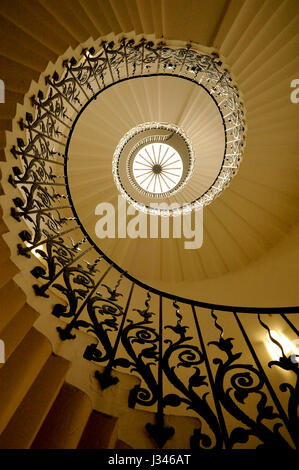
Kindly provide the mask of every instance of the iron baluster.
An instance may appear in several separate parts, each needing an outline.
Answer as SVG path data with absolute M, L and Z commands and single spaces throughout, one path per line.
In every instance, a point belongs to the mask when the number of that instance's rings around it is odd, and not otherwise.
M 59 95 L 60 96 L 70 105 L 77 114 L 79 113 L 79 111 L 71 102 L 65 95 L 61 93 L 59 89 L 55 84 L 52 80 L 51 82 L 50 76 L 47 76 L 46 79 L 46 84 L 48 84 L 53 87 L 52 88 L 56 90 L 56 91 Z
M 50 240 L 51 241 L 63 236 L 76 230 L 80 228 L 77 224 L 76 226 L 62 232 L 59 232 L 55 235 L 49 235 L 48 237 L 29 246 L 24 247 L 23 245 L 19 244 L 17 245 L 18 253 L 18 254 L 23 255 L 27 257 L 31 257 L 27 253 L 40 246 L 41 246 Z M 23 242 L 31 243 L 31 235 L 28 231 L 24 231 L 19 233 L 19 236 Z
M 284 313 L 281 313 L 280 315 L 289 326 L 296 334 L 298 336 L 299 336 L 299 332 L 293 323 L 288 319 Z
M 85 97 L 87 101 L 90 99 L 90 98 L 85 91 L 81 84 L 77 79 L 72 70 L 69 66 L 69 64 L 68 60 L 66 60 L 63 62 L 63 66 L 65 66 L 67 70 L 71 75 L 81 90 Z M 71 65 L 76 65 L 76 61 L 73 57 L 70 61 Z
M 207 345 L 214 345 L 228 357 L 224 360 L 219 357 L 214 358 L 213 362 L 217 365 L 217 370 L 215 374 L 215 381 L 217 398 L 229 414 L 247 427 L 235 426 L 229 436 L 231 448 L 237 443 L 246 443 L 250 436 L 256 436 L 261 442 L 261 446 L 268 448 L 275 446 L 282 449 L 290 449 L 289 445 L 281 435 L 275 432 L 281 426 L 281 422 L 274 425 L 274 432 L 267 427 L 262 421 L 266 419 L 272 420 L 280 417 L 278 413 L 274 413 L 273 407 L 268 405 L 268 400 L 266 395 L 263 390 L 265 382 L 264 375 L 250 363 L 241 363 L 237 362 L 243 354 L 240 352 L 235 353 L 233 343 L 234 337 L 224 338 L 224 332 L 222 327 L 218 322 L 217 317 L 212 310 L 212 316 L 215 321 L 215 326 L 220 332 L 219 341 L 210 341 Z M 259 397 L 257 405 L 257 415 L 252 416 L 252 412 L 251 408 L 245 407 L 246 400 L 250 394 L 254 394 L 254 397 Z
M 101 44 L 104 50 L 105 55 L 109 70 L 113 84 L 115 82 L 110 61 L 107 50 L 106 45 L 106 41 L 102 41 L 102 44 Z
M 129 77 L 128 62 L 127 53 L 126 44 L 126 40 L 124 37 L 121 41 L 122 45 L 123 45 L 125 61 L 126 73 L 128 79 Z
M 144 50 L 145 40 L 143 37 L 140 42 L 142 50 L 141 57 L 141 75 L 143 74 L 144 58 Z
M 179 70 L 178 73 L 179 74 L 181 74 L 181 72 L 185 64 L 186 60 L 189 50 L 191 47 L 190 43 L 189 45 L 188 43 L 186 46 L 186 49 L 184 57 Z
M 65 264 L 47 283 L 42 286 L 35 284 L 33 286 L 36 296 L 49 297 L 49 295 L 45 293 L 48 289 L 59 276 L 64 272 L 65 268 L 69 267 L 80 259 L 93 249 L 93 247 L 89 247 L 77 257 L 72 259 Z M 32 270 L 32 274 L 36 277 L 40 277 L 41 276 L 37 275 L 39 272 L 38 270 L 36 275 L 36 271 Z
M 93 295 L 96 291 L 113 266 L 114 265 L 110 265 L 103 274 L 93 288 L 86 297 L 85 299 L 78 310 L 74 315 L 72 319 L 67 325 L 65 328 L 57 327 L 57 331 L 59 332 L 59 335 L 62 340 L 70 339 L 74 339 L 76 336 L 71 334 L 71 332 L 74 327 L 78 329 L 78 320 L 89 300 Z
M 235 318 L 242 334 L 250 352 L 256 364 L 263 381 L 266 385 L 272 399 L 278 411 L 280 417 L 284 423 L 287 429 L 289 430 L 288 425 L 288 420 L 283 408 L 264 370 L 253 347 L 245 330 L 236 312 L 233 311 L 234 318 Z
M 192 305 L 192 310 L 197 331 L 201 347 L 204 357 L 206 367 L 212 392 L 216 410 L 218 415 L 219 427 L 216 424 L 214 434 L 218 436 L 222 435 L 226 449 L 231 449 L 229 441 L 228 434 L 220 403 L 217 396 L 215 389 L 215 384 L 212 373 L 207 353 L 203 339 L 196 312 L 194 305 Z
M 288 410 L 288 417 L 284 414 L 286 426 L 297 448 L 299 448 L 299 436 L 298 432 L 299 426 L 298 410 L 299 402 L 299 363 L 295 360 L 292 354 L 288 357 L 286 355 L 283 347 L 278 340 L 274 339 L 268 325 L 261 320 L 260 314 L 258 314 L 258 318 L 259 322 L 268 333 L 270 340 L 281 350 L 281 356 L 277 362 L 277 360 L 271 361 L 267 364 L 270 368 L 274 365 L 280 368 L 294 373 L 296 377 L 296 382 L 295 387 L 288 383 L 284 383 L 280 384 L 280 390 L 283 392 L 289 391 Z M 284 411 L 281 405 L 282 412 Z
M 163 367 L 162 363 L 163 355 L 163 320 L 162 299 L 162 295 L 159 298 L 159 350 L 158 375 L 158 387 L 157 408 L 157 412 L 155 416 L 155 424 L 147 423 L 146 425 L 146 429 L 149 435 L 153 438 L 161 449 L 169 439 L 174 435 L 175 431 L 173 427 L 166 427 L 164 420 L 164 407 L 163 384 Z
M 161 52 L 163 47 L 166 44 L 163 42 L 159 42 L 157 46 L 158 59 L 157 64 L 156 73 L 157 75 L 160 71 Z
M 96 74 L 95 73 L 94 68 L 90 60 L 90 56 L 91 50 L 87 51 L 86 49 L 83 49 L 82 54 L 83 52 L 84 56 L 88 63 L 93 75 L 96 82 L 98 86 L 98 90 L 101 90 L 101 86 L 100 85 Z M 94 50 L 92 47 L 92 52 L 94 52 Z M 88 52 L 90 53 L 87 53 Z
M 151 370 L 151 366 L 156 366 L 158 362 L 158 346 L 159 336 L 154 327 L 152 326 L 153 322 L 152 318 L 155 313 L 149 311 L 151 296 L 149 291 L 147 291 L 145 303 L 145 308 L 140 309 L 134 308 L 133 310 L 138 312 L 138 314 L 141 318 L 137 322 L 130 319 L 127 320 L 127 325 L 124 327 L 121 339 L 122 345 L 130 357 L 130 360 L 122 358 L 116 360 L 117 365 L 127 368 L 131 368 L 131 371 L 136 371 L 146 385 L 146 387 L 142 384 L 137 385 L 130 391 L 129 400 L 129 407 L 134 408 L 136 404 L 140 404 L 144 406 L 152 406 L 157 402 L 158 396 L 158 386 L 156 378 Z M 143 346 L 140 352 L 138 346 Z
M 123 311 L 122 319 L 117 335 L 112 352 L 107 365 L 105 368 L 103 374 L 98 371 L 95 372 L 95 376 L 99 383 L 102 389 L 105 389 L 112 385 L 118 383 L 119 379 L 111 376 L 111 372 L 114 365 L 115 360 L 119 344 L 124 327 L 133 291 L 135 285 L 136 284 L 132 283 L 131 287 L 125 308 L 124 313 Z
M 43 104 L 41 100 L 37 101 L 35 96 L 34 94 L 31 98 L 32 107 L 33 106 L 43 109 L 47 114 L 51 116 L 63 125 L 69 129 L 71 129 L 71 127 L 65 122 L 57 116 L 48 108 Z M 67 119 L 71 120 L 70 118 Z
M 173 302 L 176 309 L 177 322 L 175 326 L 166 324 L 165 329 L 169 329 L 177 336 L 176 340 L 167 339 L 163 342 L 169 344 L 164 353 L 163 358 L 163 370 L 169 381 L 181 394 L 174 393 L 168 394 L 164 397 L 164 405 L 177 407 L 183 403 L 187 405 L 187 408 L 195 411 L 209 426 L 215 438 L 215 445 L 209 435 L 202 432 L 201 427 L 194 429 L 194 433 L 190 438 L 190 443 L 192 447 L 209 448 L 222 448 L 223 437 L 216 432 L 219 430 L 219 425 L 215 414 L 207 402 L 206 397 L 208 393 L 205 388 L 209 385 L 206 380 L 206 376 L 202 374 L 200 365 L 204 363 L 204 357 L 197 345 L 191 344 L 188 342 L 193 339 L 192 336 L 187 336 L 187 331 L 189 326 L 182 325 L 182 319 L 177 302 Z M 187 374 L 183 374 L 182 378 L 179 374 L 180 367 L 184 367 L 186 372 L 191 371 Z M 198 394 L 203 388 L 203 394 Z
M 60 141 L 49 135 L 49 133 L 45 133 L 38 130 L 33 127 L 33 125 L 39 125 L 44 122 L 43 121 L 42 119 L 34 121 L 33 124 L 31 121 L 27 121 L 27 124 L 25 124 L 23 119 L 21 118 L 19 122 L 19 127 L 20 125 L 21 130 L 27 129 L 29 131 L 30 135 L 30 141 L 34 140 L 33 139 L 32 132 L 36 133 L 38 136 L 43 137 L 52 141 L 59 145 L 65 146 L 66 144 L 65 143 Z M 63 137 L 67 139 L 67 135 L 66 137 L 62 132 L 58 131 L 58 134 L 63 136 Z M 53 132 L 57 135 L 57 130 Z

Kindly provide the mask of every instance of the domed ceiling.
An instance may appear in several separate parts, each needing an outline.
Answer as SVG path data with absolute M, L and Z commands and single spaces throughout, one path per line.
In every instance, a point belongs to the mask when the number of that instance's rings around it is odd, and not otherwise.
M 202 194 L 212 183 L 219 170 L 223 154 L 225 136 L 220 113 L 209 95 L 194 83 L 176 77 L 160 76 L 138 78 L 120 83 L 106 90 L 84 110 L 75 126 L 69 148 L 68 174 L 71 194 L 79 218 L 94 242 L 116 263 L 137 278 L 145 282 L 169 281 L 170 285 L 179 281 L 196 281 L 220 276 L 228 272 L 238 270 L 259 257 L 287 233 L 297 217 L 298 212 L 294 203 L 296 190 L 289 164 L 295 157 L 291 145 L 283 147 L 289 158 L 282 158 L 281 149 L 292 123 L 285 124 L 280 122 L 281 132 L 273 134 L 274 117 L 270 103 L 263 103 L 265 94 L 269 93 L 268 89 L 260 90 L 258 97 L 248 91 L 243 95 L 247 111 L 246 120 L 248 137 L 243 160 L 237 175 L 217 199 L 203 209 L 203 243 L 198 249 L 185 249 L 185 238 L 174 238 L 117 238 L 118 199 L 119 193 L 112 175 L 112 161 L 115 150 L 120 140 L 129 130 L 142 123 L 151 122 L 161 122 L 172 123 L 182 128 L 192 143 L 195 156 L 194 170 L 190 180 L 180 193 L 165 201 L 187 201 Z M 116 238 L 96 238 L 95 227 L 100 215 L 96 213 L 96 207 L 103 202 L 112 203 L 116 211 Z M 241 73 L 240 88 L 246 90 L 249 77 Z M 292 111 L 289 104 L 285 103 L 285 109 Z M 126 217 L 128 221 L 134 217 L 132 213 Z M 148 217 L 148 231 L 151 217 Z
M 212 184 L 220 169 L 224 153 L 225 138 L 221 115 L 213 100 L 204 90 L 193 83 L 176 77 L 159 76 L 139 78 L 121 83 L 107 90 L 91 103 L 82 114 L 75 127 L 68 151 L 68 175 L 71 195 L 79 218 L 91 237 L 111 259 L 134 275 L 143 279 L 151 279 L 158 271 L 160 277 L 167 265 L 172 265 L 174 259 L 180 258 L 183 264 L 187 263 L 187 278 L 192 278 L 192 267 L 188 268 L 188 256 L 183 239 L 101 239 L 97 239 L 95 232 L 96 223 L 99 218 L 95 210 L 99 203 L 106 202 L 113 204 L 117 218 L 119 192 L 112 175 L 112 158 L 116 147 L 122 137 L 132 128 L 141 123 L 153 121 L 174 123 L 184 130 L 192 144 L 195 157 L 194 168 L 191 178 L 181 192 L 169 198 L 162 198 L 162 201 L 176 202 L 192 200 L 204 193 Z M 138 263 L 133 259 L 129 261 L 127 249 L 139 252 Z M 174 279 L 182 279 L 182 274 L 176 266 Z M 160 263 L 165 256 L 164 266 Z M 128 221 L 134 216 L 128 216 Z

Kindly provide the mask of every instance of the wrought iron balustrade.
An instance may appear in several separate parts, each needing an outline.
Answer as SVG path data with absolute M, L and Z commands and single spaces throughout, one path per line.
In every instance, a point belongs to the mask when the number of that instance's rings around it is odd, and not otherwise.
M 176 430 L 165 425 L 165 416 L 174 412 L 198 417 L 202 425 L 190 437 L 190 446 L 205 449 L 229 449 L 246 444 L 251 438 L 257 446 L 285 448 L 298 446 L 299 433 L 297 412 L 299 392 L 298 364 L 271 335 L 270 325 L 272 317 L 278 318 L 293 337 L 298 337 L 298 331 L 291 315 L 299 313 L 299 307 L 275 308 L 255 308 L 215 305 L 177 297 L 151 288 L 125 272 L 94 244 L 78 218 L 69 190 L 67 167 L 69 142 L 75 125 L 85 107 L 103 91 L 121 81 L 147 75 L 173 75 L 191 80 L 207 89 L 217 104 L 221 99 L 227 112 L 222 114 L 226 135 L 226 154 L 221 171 L 237 168 L 242 146 L 240 119 L 243 126 L 243 112 L 237 91 L 216 55 L 201 54 L 189 45 L 183 48 L 174 48 L 144 40 L 137 43 L 124 39 L 118 44 L 102 42 L 99 51 L 83 49 L 80 60 L 72 59 L 64 62 L 64 74 L 46 78 L 47 92 L 41 91 L 31 99 L 32 113 L 27 112 L 20 124 L 23 137 L 18 139 L 11 152 L 17 163 L 12 169 L 8 182 L 22 193 L 14 198 L 10 214 L 18 221 L 25 220 L 29 228 L 19 232 L 18 254 L 29 258 L 33 252 L 43 260 L 31 272 L 36 296 L 48 297 L 50 292 L 56 292 L 62 300 L 53 307 L 52 315 L 65 321 L 65 327 L 57 327 L 61 340 L 74 340 L 79 329 L 97 338 L 82 353 L 85 359 L 104 366 L 104 371 L 96 374 L 100 388 L 107 388 L 118 383 L 113 370 L 131 371 L 140 377 L 141 383 L 130 392 L 129 406 L 153 410 L 156 414 L 156 425 L 147 425 L 148 434 L 162 447 Z M 259 356 L 252 333 L 256 329 L 265 338 L 270 333 L 270 341 L 281 349 L 281 358 L 271 362 L 265 354 Z M 139 300 L 143 291 L 143 305 Z M 139 288 L 139 298 L 134 297 Z M 251 321 L 250 334 L 247 326 Z M 212 196 L 207 192 L 207 201 Z

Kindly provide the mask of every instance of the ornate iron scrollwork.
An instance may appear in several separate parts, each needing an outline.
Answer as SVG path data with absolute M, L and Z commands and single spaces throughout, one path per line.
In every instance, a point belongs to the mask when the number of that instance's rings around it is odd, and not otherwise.
M 259 323 L 267 330 L 270 340 L 277 346 L 278 346 L 281 352 L 281 357 L 277 360 L 268 362 L 269 367 L 275 366 L 293 373 L 295 378 L 295 385 L 285 382 L 281 383 L 279 387 L 282 392 L 289 392 L 287 413 L 288 423 L 288 429 L 297 448 L 299 447 L 299 436 L 298 432 L 299 426 L 299 419 L 298 415 L 299 405 L 299 363 L 294 354 L 286 355 L 282 346 L 272 335 L 269 327 L 261 319 L 260 313 L 258 315 Z
M 250 436 L 256 436 L 261 442 L 260 447 L 270 448 L 274 446 L 285 449 L 290 447 L 278 431 L 282 424 L 281 420 L 275 423 L 272 430 L 267 427 L 262 421 L 280 418 L 279 413 L 275 412 L 274 407 L 268 404 L 268 400 L 264 385 L 264 379 L 257 368 L 250 364 L 245 364 L 236 362 L 243 356 L 241 352 L 233 353 L 233 337 L 224 338 L 223 329 L 217 322 L 217 317 L 212 310 L 212 316 L 215 320 L 215 326 L 221 332 L 218 341 L 211 341 L 207 345 L 213 345 L 226 355 L 226 361 L 219 357 L 214 358 L 213 362 L 218 366 L 215 378 L 216 396 L 224 408 L 234 417 L 247 427 L 235 427 L 230 434 L 230 445 L 231 449 L 236 443 L 246 443 Z M 256 407 L 257 414 L 256 417 L 250 416 L 248 410 L 243 407 L 246 403 L 247 398 L 253 394 L 259 398 Z M 227 389 L 225 383 L 229 381 L 229 386 Z
M 173 303 L 176 310 L 177 322 L 175 326 L 166 325 L 165 329 L 171 329 L 177 336 L 177 340 L 173 342 L 169 339 L 165 339 L 164 342 L 169 344 L 163 356 L 163 370 L 168 379 L 181 394 L 170 394 L 165 396 L 163 400 L 164 406 L 168 406 L 177 407 L 184 403 L 190 409 L 194 410 L 208 425 L 211 432 L 210 436 L 199 429 L 193 437 L 192 445 L 194 446 L 196 441 L 198 447 L 209 448 L 222 448 L 223 438 L 222 438 L 218 420 L 207 401 L 208 387 L 207 376 L 202 373 L 201 367 L 204 363 L 205 358 L 198 346 L 187 343 L 194 338 L 186 334 L 189 327 L 182 325 L 183 316 L 177 303 Z M 191 370 L 187 380 L 179 377 L 179 370 L 180 367 Z M 175 362 L 175 366 L 171 366 L 171 360 Z M 201 394 L 197 392 L 203 390 Z
M 216 103 L 221 103 L 227 140 L 226 153 L 222 168 L 224 181 L 236 171 L 243 146 L 243 109 L 237 89 L 215 53 L 210 55 L 195 50 L 188 44 L 182 48 L 168 47 L 163 41 L 156 44 L 143 38 L 138 43 L 123 38 L 118 44 L 103 41 L 98 50 L 83 48 L 81 57 L 64 61 L 61 76 L 57 72 L 46 78 L 47 92 L 40 91 L 31 98 L 32 108 L 19 123 L 22 134 L 10 151 L 18 165 L 13 166 L 9 181 L 14 189 L 20 189 L 20 195 L 14 197 L 11 215 L 18 221 L 25 220 L 28 229 L 21 229 L 17 247 L 19 255 L 29 257 L 35 251 L 43 262 L 31 270 L 36 295 L 48 298 L 50 289 L 64 300 L 55 303 L 52 315 L 65 321 L 65 327 L 57 327 L 61 340 L 75 339 L 74 330 L 82 330 L 93 335 L 99 343 L 88 345 L 83 357 L 105 367 L 104 372 L 97 371 L 96 378 L 103 389 L 117 383 L 119 379 L 111 374 L 112 370 L 123 368 L 136 374 L 142 381 L 130 393 L 128 406 L 156 407 L 156 424 L 147 423 L 146 430 L 161 448 L 174 435 L 175 429 L 165 426 L 165 409 L 187 407 L 199 417 L 201 424 L 190 437 L 191 446 L 206 449 L 232 448 L 238 444 L 247 444 L 251 436 L 256 436 L 264 447 L 273 446 L 284 449 L 290 446 L 279 431 L 283 425 L 298 445 L 298 419 L 297 415 L 299 390 L 298 365 L 282 352 L 281 360 L 268 362 L 269 368 L 276 367 L 292 372 L 296 377 L 296 384 L 282 383 L 279 390 L 289 395 L 287 416 L 270 404 L 266 391 L 268 384 L 260 365 L 240 362 L 243 353 L 234 351 L 234 338 L 226 337 L 213 311 L 212 316 L 220 335 L 218 339 L 209 343 L 209 354 L 198 327 L 198 332 L 187 323 L 174 297 L 146 286 L 125 273 L 96 247 L 86 233 L 77 216 L 71 200 L 67 176 L 68 142 L 79 113 L 107 87 L 122 80 L 149 75 L 168 74 L 186 78 L 206 88 Z M 148 291 L 144 308 L 131 308 L 134 282 Z M 162 305 L 165 298 L 174 300 L 177 320 L 169 325 L 164 322 Z M 133 282 L 125 307 L 121 306 L 123 299 L 119 287 L 124 275 Z M 240 423 L 228 434 L 222 409 Z M 113 289 L 105 279 L 110 269 L 122 273 Z M 183 299 L 184 307 L 192 306 L 196 323 L 200 323 L 195 312 L 196 304 L 209 311 L 210 305 Z M 150 310 L 150 300 L 155 293 L 160 297 L 159 312 Z M 246 404 L 253 396 L 256 401 L 255 417 L 246 411 Z M 175 393 L 164 393 L 163 385 L 167 381 L 175 388 Z M 230 307 L 219 307 L 232 317 L 239 309 Z M 211 351 L 217 349 L 217 356 L 212 358 L 216 371 L 209 366 Z M 257 309 L 244 309 L 243 314 L 259 313 Z M 214 197 L 212 193 L 204 196 L 206 203 Z M 285 319 L 289 325 L 295 330 L 289 319 Z M 268 328 L 259 317 L 261 326 Z M 245 336 L 239 324 L 241 336 Z M 106 260 L 99 264 L 102 257 Z

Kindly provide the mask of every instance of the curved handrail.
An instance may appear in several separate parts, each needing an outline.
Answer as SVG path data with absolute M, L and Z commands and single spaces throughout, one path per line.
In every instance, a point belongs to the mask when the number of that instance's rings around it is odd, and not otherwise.
M 200 307 L 207 309 L 231 312 L 246 313 L 250 313 L 254 314 L 259 313 L 299 313 L 299 306 L 285 307 L 245 307 L 216 304 L 194 300 L 172 294 L 169 293 L 150 286 L 131 275 L 112 260 L 101 250 L 99 246 L 95 244 L 90 236 L 81 222 L 74 205 L 71 194 L 68 178 L 68 173 L 67 168 L 68 158 L 66 158 L 64 169 L 65 184 L 69 200 L 77 223 L 85 236 L 96 251 L 111 265 L 121 274 L 138 286 L 152 293 L 169 299 L 178 302 Z M 65 153 L 67 157 L 70 143 L 74 129 L 80 117 L 88 105 L 103 91 L 119 82 L 141 77 L 139 74 L 133 77 L 124 78 L 117 82 L 109 85 L 104 89 L 98 92 L 89 100 L 82 107 L 76 116 L 71 127 L 66 144 Z M 194 80 L 174 74 L 168 74 L 171 76 L 176 76 L 190 81 Z M 219 111 L 223 120 L 221 109 Z M 147 74 L 147 76 L 152 76 L 151 74 Z M 164 73 L 163 75 L 169 75 Z
M 134 72 L 134 76 L 130 76 L 119 78 L 111 83 L 107 84 L 102 88 L 95 92 L 93 91 L 91 96 L 79 109 L 72 123 L 69 127 L 69 132 L 65 143 L 64 174 L 65 187 L 72 212 L 77 223 L 89 244 L 112 266 L 120 273 L 128 279 L 142 288 L 157 295 L 179 302 L 208 309 L 212 309 L 221 311 L 245 313 L 295 313 L 299 311 L 299 306 L 285 307 L 244 307 L 209 303 L 177 296 L 150 286 L 129 274 L 112 260 L 95 244 L 83 225 L 80 220 L 73 202 L 69 185 L 67 168 L 68 162 L 68 150 L 74 129 L 79 118 L 91 101 L 97 98 L 99 94 L 115 84 L 128 80 L 144 76 Z M 175 76 L 196 83 L 200 86 L 203 86 L 194 79 L 186 76 L 176 74 L 175 72 L 169 73 L 165 71 L 162 73 L 156 71 L 154 74 L 147 72 L 145 76 L 160 75 L 166 75 Z M 213 94 L 210 94 L 219 110 L 222 120 L 224 128 L 225 127 L 224 118 L 222 113 Z M 71 67 L 76 67 L 76 59 L 71 59 L 70 63 Z M 78 90 L 82 89 L 81 83 L 77 82 L 78 86 Z M 55 83 L 58 79 L 57 73 L 54 79 Z M 220 170 L 213 184 L 214 184 L 221 171 Z M 105 55 L 107 51 L 104 44 Z M 64 97 L 69 104 L 68 98 Z M 93 59 L 88 56 L 89 61 Z M 71 76 L 75 79 L 73 72 Z M 48 78 L 47 82 L 49 85 L 50 81 Z M 68 69 L 67 61 L 65 63 Z M 186 51 L 190 51 L 187 47 Z M 109 67 L 109 61 L 107 58 Z
M 26 163 L 23 176 L 20 168 L 14 167 L 8 181 L 15 187 L 19 184 L 31 184 L 32 191 L 26 193 L 26 204 L 19 197 L 12 200 L 19 211 L 12 207 L 11 215 L 17 220 L 34 216 L 43 217 L 47 209 L 34 204 L 36 198 L 51 203 L 57 199 L 68 197 L 71 206 L 52 207 L 55 210 L 69 208 L 74 217 L 64 220 L 75 220 L 84 237 L 69 244 L 62 237 L 75 229 L 55 230 L 62 219 L 52 218 L 47 238 L 42 240 L 40 219 L 36 220 L 35 240 L 31 240 L 31 234 L 24 229 L 19 235 L 25 246 L 18 244 L 18 254 L 30 257 L 29 251 L 40 246 L 39 253 L 46 261 L 47 269 L 37 265 L 30 273 L 42 282 L 33 286 L 36 296 L 48 297 L 49 286 L 61 292 L 65 302 L 53 305 L 52 315 L 65 321 L 56 328 L 62 341 L 75 339 L 77 330 L 93 333 L 97 340 L 88 345 L 83 353 L 83 359 L 103 366 L 93 374 L 103 390 L 117 383 L 118 378 L 111 374 L 112 370 L 122 368 L 135 372 L 142 381 L 129 392 L 129 407 L 142 406 L 156 406 L 156 424 L 147 423 L 146 430 L 161 448 L 175 432 L 174 428 L 165 427 L 163 409 L 182 405 L 193 411 L 201 420 L 200 429 L 195 429 L 190 439 L 190 445 L 206 448 L 232 449 L 235 443 L 246 443 L 251 435 L 255 436 L 268 448 L 279 447 L 284 449 L 290 446 L 276 430 L 284 424 L 294 443 L 298 442 L 298 424 L 297 413 L 292 411 L 298 408 L 299 373 L 297 355 L 289 353 L 271 333 L 271 325 L 259 316 L 264 313 L 278 313 L 298 337 L 298 331 L 285 314 L 299 312 L 299 307 L 244 307 L 220 305 L 179 297 L 152 287 L 130 275 L 114 262 L 93 242 L 80 221 L 71 198 L 66 169 L 69 142 L 79 114 L 72 102 L 78 103 L 82 107 L 78 94 L 94 90 L 83 87 L 83 81 L 74 82 L 73 68 L 68 78 L 68 87 L 59 92 L 59 87 L 66 84 L 65 78 L 58 83 L 58 73 L 53 75 L 53 85 L 62 101 L 78 113 L 72 123 L 66 143 L 65 155 L 54 151 L 47 143 L 47 139 L 57 142 L 56 138 L 62 134 L 55 126 L 64 119 L 64 108 L 52 93 L 40 106 L 47 108 L 48 126 L 44 126 L 43 115 L 38 115 L 35 121 L 30 113 L 26 113 L 26 122 L 21 120 L 21 128 L 29 130 L 30 143 L 38 155 L 30 153 L 31 164 L 27 162 L 27 148 L 22 139 L 18 139 L 19 151 L 14 145 L 12 152 L 16 159 L 19 155 Z M 238 313 L 256 314 L 252 319 L 258 329 L 262 326 L 264 338 L 268 334 L 271 342 L 279 348 L 282 355 L 279 360 L 266 363 L 268 358 L 260 357 L 250 334 L 254 329 L 247 332 Z M 284 408 L 268 377 L 273 365 L 292 373 L 297 382 L 279 384 L 280 391 L 288 393 L 288 405 Z M 47 161 L 64 166 L 65 184 L 55 182 L 56 175 L 43 162 Z M 146 298 L 141 308 L 135 308 L 133 293 L 135 284 L 145 290 Z M 119 296 L 123 295 L 118 289 L 124 276 L 132 283 L 126 300 L 119 302 Z M 112 268 L 121 273 L 113 289 L 105 278 Z M 173 315 L 164 315 L 163 299 L 173 300 Z M 231 423 L 227 426 L 223 409 L 237 421 L 236 427 L 231 431 Z M 43 172 L 40 178 L 32 169 L 32 161 L 42 163 Z M 48 185 L 63 187 L 66 194 L 61 195 L 47 190 Z M 248 396 L 252 396 L 257 404 L 256 410 L 250 405 L 246 411 L 244 405 Z M 262 421 L 277 419 L 272 432 Z M 229 326 L 217 311 L 230 312 Z M 102 271 L 96 268 L 102 257 L 109 264 Z M 36 140 L 41 143 L 41 156 L 36 147 L 31 132 L 35 132 Z M 96 259 L 86 261 L 82 257 L 92 250 Z M 113 79 L 107 50 L 103 44 L 106 63 Z M 205 308 L 207 314 L 203 320 L 196 307 Z M 155 306 L 151 304 L 152 293 L 160 297 Z M 193 307 L 181 313 L 180 303 Z M 206 398 L 209 394 L 215 405 L 215 409 Z M 90 246 L 81 250 L 81 245 L 88 241 Z M 60 160 L 55 162 L 51 157 L 57 153 Z M 36 197 L 37 187 L 42 192 Z M 96 73 L 90 66 L 89 73 Z M 44 100 L 42 93 L 37 99 Z M 232 336 L 238 335 L 237 342 Z

